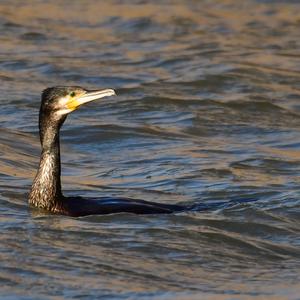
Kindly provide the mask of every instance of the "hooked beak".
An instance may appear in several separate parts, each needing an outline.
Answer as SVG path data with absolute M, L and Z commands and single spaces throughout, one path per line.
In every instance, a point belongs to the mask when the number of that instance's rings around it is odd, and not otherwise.
M 107 89 L 103 90 L 99 90 L 87 91 L 86 92 L 73 97 L 69 99 L 70 100 L 66 103 L 66 107 L 70 110 L 72 111 L 77 109 L 77 108 L 83 104 L 96 100 L 97 100 L 104 97 L 116 95 L 115 91 L 112 89 Z

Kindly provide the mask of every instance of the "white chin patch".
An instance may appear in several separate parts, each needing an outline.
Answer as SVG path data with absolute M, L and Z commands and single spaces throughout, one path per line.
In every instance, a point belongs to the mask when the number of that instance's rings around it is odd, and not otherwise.
M 63 115 L 65 115 L 73 111 L 73 110 L 70 109 L 66 106 L 70 99 L 70 98 L 71 97 L 68 96 L 60 98 L 57 105 L 57 109 L 56 114 L 60 116 Z
M 58 102 L 58 106 L 60 107 L 64 107 L 69 101 L 70 100 L 70 96 L 68 95 L 64 97 L 61 97 Z
M 59 116 L 68 114 L 73 111 L 73 110 L 65 108 L 66 109 L 61 109 L 57 111 L 56 112 L 57 116 L 58 114 Z

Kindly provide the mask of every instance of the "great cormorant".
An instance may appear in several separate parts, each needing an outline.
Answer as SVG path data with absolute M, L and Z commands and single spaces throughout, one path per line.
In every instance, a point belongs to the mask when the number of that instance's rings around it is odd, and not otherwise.
M 60 150 L 59 131 L 69 113 L 75 110 L 85 103 L 105 97 L 116 95 L 113 89 L 98 90 L 87 90 L 83 88 L 75 86 L 59 86 L 45 89 L 42 94 L 39 116 L 39 130 L 42 149 L 39 166 L 29 194 L 29 204 L 34 207 L 57 214 L 61 214 L 76 217 L 88 215 L 119 213 L 123 212 L 139 214 L 147 214 L 170 213 L 184 211 L 186 207 L 179 205 L 165 204 L 135 199 L 112 197 L 101 197 L 97 199 L 92 198 L 72 197 L 65 197 L 62 192 L 61 187 L 61 173 Z

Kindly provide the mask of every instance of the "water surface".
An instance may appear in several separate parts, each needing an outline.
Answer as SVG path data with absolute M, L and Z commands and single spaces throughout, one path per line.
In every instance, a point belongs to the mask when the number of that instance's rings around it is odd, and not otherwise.
M 299 299 L 300 291 L 300 104 L 300 6 L 298 1 L 154 1 L 149 4 L 145 1 L 35 1 L 24 2 L 3 0 L 0 4 L 0 78 L 1 82 L 0 135 L 0 299 Z M 37 213 L 28 209 L 27 194 L 39 160 L 40 149 L 37 127 L 38 110 L 41 90 L 52 85 L 79 85 L 89 88 L 114 88 L 119 96 L 90 104 L 70 115 L 62 131 L 63 187 L 67 194 L 90 196 L 117 195 L 167 203 L 204 204 L 215 208 L 208 211 L 161 216 L 138 216 L 127 214 L 88 217 L 76 219 Z M 214 206 L 217 201 L 227 205 Z

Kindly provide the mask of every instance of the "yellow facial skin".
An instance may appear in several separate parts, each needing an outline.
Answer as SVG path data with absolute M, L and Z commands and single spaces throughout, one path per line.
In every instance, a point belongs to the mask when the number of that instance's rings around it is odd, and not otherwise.
M 71 92 L 67 97 L 67 100 L 65 106 L 70 112 L 75 110 L 80 106 L 85 103 L 99 99 L 104 97 L 116 95 L 115 91 L 111 89 L 104 89 L 106 90 L 88 91 L 84 91 L 80 90 Z
M 67 96 L 67 100 L 66 105 L 67 109 L 68 109 L 72 111 L 76 110 L 82 103 L 77 99 L 81 98 L 79 97 L 85 94 L 86 93 L 81 91 L 79 92 L 73 92 Z

